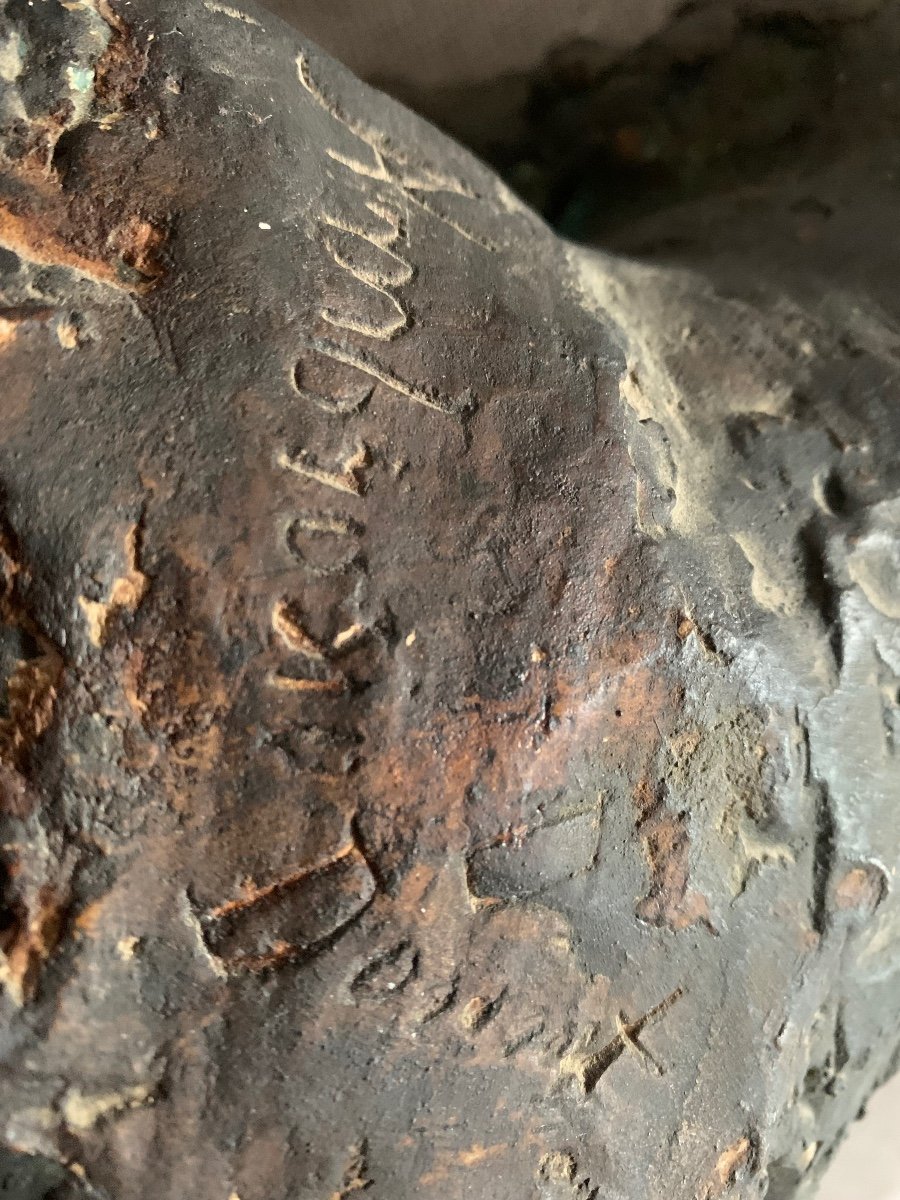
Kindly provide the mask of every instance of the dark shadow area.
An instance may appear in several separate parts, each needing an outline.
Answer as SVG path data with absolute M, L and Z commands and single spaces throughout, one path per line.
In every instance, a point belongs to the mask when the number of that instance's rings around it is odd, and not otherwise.
M 0 1147 L 0 1200 L 88 1200 L 93 1197 L 99 1200 L 99 1194 L 93 1189 L 88 1189 L 79 1184 L 64 1166 L 43 1155 L 22 1153 L 6 1147 Z

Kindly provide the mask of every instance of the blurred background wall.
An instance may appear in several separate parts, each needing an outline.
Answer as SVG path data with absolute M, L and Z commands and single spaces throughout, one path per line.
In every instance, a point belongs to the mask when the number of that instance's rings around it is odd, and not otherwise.
M 366 79 L 399 79 L 414 87 L 440 88 L 534 70 L 552 48 L 582 38 L 597 42 L 614 58 L 661 29 L 678 10 L 754 13 L 792 13 L 834 20 L 865 13 L 877 6 L 878 0 L 716 0 L 687 5 L 681 0 L 378 0 L 266 0 L 268 6 Z
M 871 1098 L 864 1120 L 858 1122 L 852 1127 L 829 1169 L 816 1200 L 900 1200 L 900 1076 L 896 1076 Z

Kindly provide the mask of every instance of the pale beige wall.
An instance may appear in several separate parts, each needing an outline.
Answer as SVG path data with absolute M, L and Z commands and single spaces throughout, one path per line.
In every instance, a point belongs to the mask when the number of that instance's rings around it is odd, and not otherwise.
M 900 1075 L 875 1094 L 869 1104 L 866 1117 L 854 1125 L 840 1149 L 825 1178 L 817 1200 L 900 1200 Z
M 680 0 L 494 0 L 314 0 L 266 0 L 271 7 L 361 75 L 380 78 L 404 78 L 414 85 L 437 87 L 484 80 L 498 74 L 527 72 L 537 65 L 550 47 L 582 36 L 600 40 L 619 51 L 634 45 L 661 27 L 680 4 Z
M 584 36 L 609 48 L 613 58 L 660 30 L 675 12 L 685 7 L 684 0 L 261 0 L 366 79 L 404 79 L 412 87 L 437 88 L 482 81 L 507 73 L 527 73 L 540 63 L 551 48 Z M 706 0 L 707 6 L 742 11 L 799 12 L 817 16 L 840 17 L 861 13 L 878 5 L 879 0 Z

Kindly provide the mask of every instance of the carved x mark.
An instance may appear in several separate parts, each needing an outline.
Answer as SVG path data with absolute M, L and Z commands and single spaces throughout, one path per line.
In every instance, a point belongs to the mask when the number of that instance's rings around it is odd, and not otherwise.
M 605 1072 L 617 1061 L 626 1050 L 636 1055 L 645 1067 L 660 1077 L 664 1073 L 664 1069 L 640 1040 L 640 1035 L 649 1024 L 658 1019 L 683 995 L 683 989 L 679 987 L 660 1003 L 634 1021 L 629 1021 L 621 1010 L 616 1017 L 616 1036 L 597 1052 L 586 1051 L 597 1029 L 583 1039 L 580 1046 L 574 1049 L 560 1061 L 560 1074 L 564 1076 L 575 1076 L 586 1095 L 592 1093 Z

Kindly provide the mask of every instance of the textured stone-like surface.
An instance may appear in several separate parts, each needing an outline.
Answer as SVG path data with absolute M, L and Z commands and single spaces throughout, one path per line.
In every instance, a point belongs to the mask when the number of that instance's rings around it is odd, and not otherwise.
M 6 4 L 0 25 L 2 317 L 3 673 L 2 1169 L 29 1200 L 59 1185 L 80 1196 L 264 1200 L 441 1197 L 787 1197 L 815 1171 L 895 1057 L 897 1042 L 897 495 L 896 339 L 888 313 L 859 295 L 793 296 L 778 286 L 743 297 L 692 274 L 638 267 L 564 245 L 472 158 L 253 8 L 100 0 L 72 6 Z

